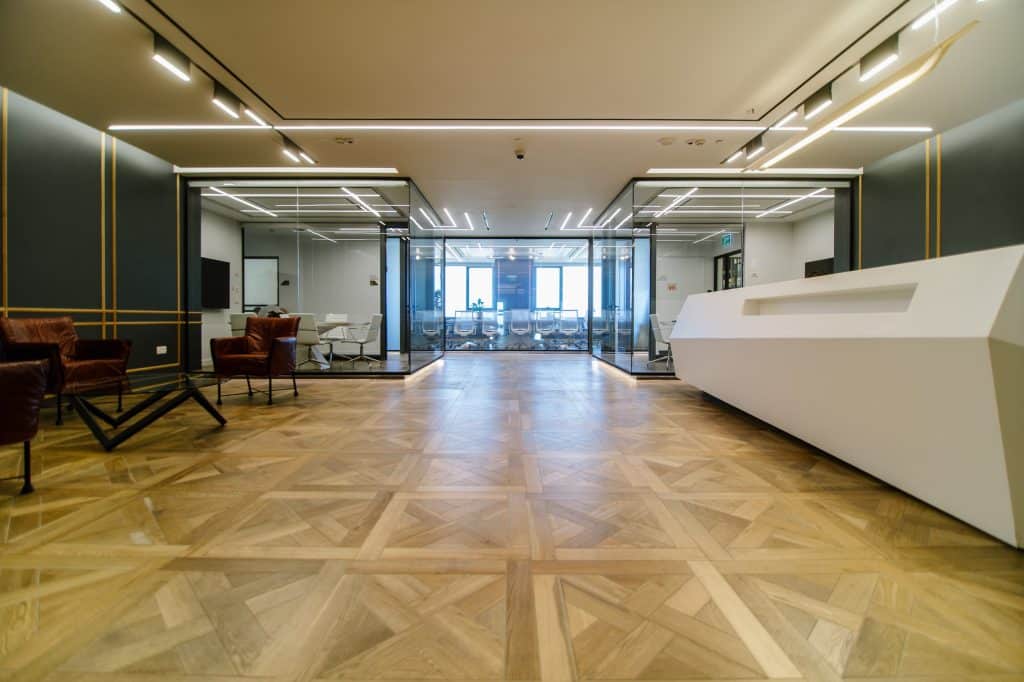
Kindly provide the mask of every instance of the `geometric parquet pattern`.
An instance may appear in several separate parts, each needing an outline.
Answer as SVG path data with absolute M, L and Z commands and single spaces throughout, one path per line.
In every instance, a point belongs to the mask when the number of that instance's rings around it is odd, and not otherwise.
M 0 484 L 0 680 L 99 682 L 201 682 L 367 680 L 1024 680 L 1024 554 L 677 381 L 634 381 L 584 355 L 503 354 L 449 355 L 443 362 L 406 381 L 304 381 L 297 400 L 283 394 L 274 407 L 240 396 L 225 399 L 223 429 L 197 409 L 183 408 L 108 455 L 73 415 L 58 429 L 49 410 L 34 448 L 36 494 L 18 498 L 19 482 Z M 16 473 L 21 449 L 0 449 L 1 476 Z

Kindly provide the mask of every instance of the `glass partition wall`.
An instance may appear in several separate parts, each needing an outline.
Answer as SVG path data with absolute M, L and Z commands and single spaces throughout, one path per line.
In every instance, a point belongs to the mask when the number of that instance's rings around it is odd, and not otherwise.
M 215 286 L 214 272 L 223 270 L 228 278 L 229 300 L 203 302 L 202 365 L 211 366 L 209 338 L 243 334 L 247 315 L 286 315 L 299 317 L 297 372 L 303 375 L 407 374 L 437 358 L 444 351 L 440 335 L 429 336 L 430 326 L 412 322 L 439 308 L 439 273 L 443 268 L 443 248 L 440 238 L 410 231 L 409 215 L 411 204 L 424 201 L 412 182 L 394 179 L 236 179 L 192 181 L 189 196 L 189 216 L 200 216 L 199 241 L 204 273 L 203 290 Z

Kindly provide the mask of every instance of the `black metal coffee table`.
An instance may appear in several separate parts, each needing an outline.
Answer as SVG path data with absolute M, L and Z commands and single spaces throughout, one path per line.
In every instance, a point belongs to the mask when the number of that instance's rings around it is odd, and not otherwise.
M 116 401 L 118 408 L 121 403 L 116 383 L 108 387 L 93 388 L 86 392 L 74 393 L 68 396 L 70 403 L 105 450 L 110 451 L 140 432 L 189 400 L 196 402 L 222 426 L 228 422 L 201 392 L 200 388 L 216 385 L 216 377 L 179 372 L 130 375 L 123 389 L 124 394 L 144 396 L 140 401 L 122 411 L 118 410 L 112 416 L 106 403 Z M 106 432 L 100 422 L 110 427 Z

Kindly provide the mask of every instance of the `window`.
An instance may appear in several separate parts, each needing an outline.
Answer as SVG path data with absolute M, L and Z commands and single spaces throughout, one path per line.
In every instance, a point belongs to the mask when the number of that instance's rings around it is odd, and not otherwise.
M 445 317 L 454 317 L 457 310 L 465 310 L 467 299 L 467 279 L 466 266 L 454 266 L 448 265 L 445 269 Z
M 535 271 L 535 309 L 561 309 L 561 267 L 537 267 Z
M 588 308 L 587 266 L 562 266 L 562 309 L 569 310 L 576 310 L 583 315 Z
M 488 309 L 492 308 L 494 304 L 493 268 L 489 267 L 468 267 L 468 304 L 473 305 L 480 299 L 483 303 L 483 308 Z

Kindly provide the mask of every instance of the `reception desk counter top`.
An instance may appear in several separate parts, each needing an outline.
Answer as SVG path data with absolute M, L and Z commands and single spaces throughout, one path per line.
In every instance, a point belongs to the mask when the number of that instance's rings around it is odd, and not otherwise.
M 688 297 L 670 337 L 679 378 L 1017 547 L 1024 543 L 1024 245 L 916 262 Z

